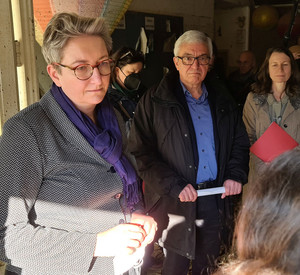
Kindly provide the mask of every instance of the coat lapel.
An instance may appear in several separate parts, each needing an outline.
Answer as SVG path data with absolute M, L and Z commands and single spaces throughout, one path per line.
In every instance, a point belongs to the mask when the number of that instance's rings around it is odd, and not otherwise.
M 283 123 L 287 118 L 288 116 L 292 114 L 295 110 L 291 103 L 290 102 L 289 100 L 286 107 L 286 108 L 283 115 L 282 119 Z
M 53 125 L 61 135 L 79 150 L 83 153 L 89 156 L 102 163 L 107 163 L 99 154 L 87 141 L 72 122 L 69 119 L 56 101 L 49 90 L 42 98 L 39 103 L 51 121 Z

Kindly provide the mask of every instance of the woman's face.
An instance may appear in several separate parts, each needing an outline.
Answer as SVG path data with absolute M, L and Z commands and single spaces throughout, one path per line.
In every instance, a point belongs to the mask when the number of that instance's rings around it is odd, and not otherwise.
M 53 65 L 48 65 L 48 72 L 55 84 L 60 87 L 78 109 L 87 114 L 94 110 L 95 106 L 101 102 L 106 94 L 109 85 L 110 75 L 102 76 L 97 68 L 94 68 L 92 76 L 86 80 L 78 80 L 73 71 L 60 65 L 61 72 L 59 74 Z M 97 36 L 83 35 L 81 36 L 69 39 L 63 50 L 61 64 L 66 65 L 72 68 L 81 64 L 87 64 L 94 65 L 109 58 L 107 49 L 104 40 Z
M 271 80 L 272 78 L 273 83 L 283 83 L 287 82 L 291 75 L 291 64 L 289 56 L 283 53 L 279 52 L 273 52 L 270 57 L 269 62 L 269 73 Z
M 142 62 L 138 62 L 136 63 L 128 64 L 124 66 L 120 69 L 119 67 L 116 67 L 116 79 L 119 85 L 121 85 L 121 87 L 125 88 L 124 82 L 126 77 L 131 74 L 134 73 L 138 73 L 142 70 L 143 66 Z

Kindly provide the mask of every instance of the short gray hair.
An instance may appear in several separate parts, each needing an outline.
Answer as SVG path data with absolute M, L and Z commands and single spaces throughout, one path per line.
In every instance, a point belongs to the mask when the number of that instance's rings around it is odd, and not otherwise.
M 212 42 L 208 35 L 202 32 L 195 30 L 191 30 L 184 32 L 176 41 L 174 47 L 174 56 L 177 56 L 179 52 L 180 48 L 183 44 L 200 43 L 206 44 L 208 48 L 209 52 L 209 55 L 212 59 L 213 51 Z
M 108 53 L 110 53 L 112 46 L 112 40 L 107 27 L 104 19 L 99 17 L 95 18 L 86 17 L 80 16 L 74 13 L 68 13 L 64 12 L 55 14 L 49 22 L 46 29 L 44 33 L 43 40 L 42 52 L 47 63 L 50 64 L 61 61 L 64 47 L 70 38 L 78 37 L 82 35 L 88 35 L 99 36 L 104 40 Z

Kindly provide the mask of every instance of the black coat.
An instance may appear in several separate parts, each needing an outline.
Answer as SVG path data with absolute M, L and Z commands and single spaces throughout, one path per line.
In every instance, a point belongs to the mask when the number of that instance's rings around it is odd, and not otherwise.
M 167 75 L 158 86 L 151 89 L 143 96 L 137 106 L 130 136 L 129 148 L 136 158 L 140 176 L 145 181 L 145 201 L 148 212 L 157 220 L 159 227 L 159 233 L 168 226 L 168 234 L 163 233 L 164 245 L 167 249 L 171 249 L 177 253 L 192 259 L 195 253 L 195 232 L 196 204 L 191 202 L 182 203 L 178 198 L 179 193 L 189 182 L 196 187 L 196 182 L 198 163 L 198 155 L 196 139 L 192 121 L 182 88 L 179 81 L 179 75 L 176 71 Z M 249 154 L 249 140 L 243 123 L 232 98 L 224 91 L 225 87 L 217 80 L 212 83 L 205 82 L 208 92 L 208 98 L 212 113 L 214 127 L 216 156 L 218 167 L 217 186 L 222 186 L 226 179 L 231 179 L 243 183 L 247 182 Z M 216 198 L 223 218 L 221 222 L 225 225 L 227 219 L 232 216 L 232 211 L 228 211 L 230 204 L 230 196 L 222 200 L 218 194 Z M 184 217 L 184 222 L 179 223 L 174 226 L 172 219 L 177 216 Z
M 137 99 L 135 98 L 129 98 L 129 96 L 125 93 L 127 92 L 122 91 L 121 88 L 118 89 L 113 85 L 111 83 L 108 89 L 108 96 L 110 101 L 114 107 L 114 108 L 118 110 L 122 116 L 125 122 L 129 120 L 129 119 L 133 117 L 134 113 L 137 103 Z

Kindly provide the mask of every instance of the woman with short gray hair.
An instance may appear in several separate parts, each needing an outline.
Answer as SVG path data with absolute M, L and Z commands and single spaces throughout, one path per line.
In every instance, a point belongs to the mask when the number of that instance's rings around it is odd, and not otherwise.
M 51 89 L 36 103 L 21 111 L 5 123 L 0 144 L 0 181 L 1 185 L 0 200 L 2 204 L 0 211 L 0 260 L 7 262 L 7 270 L 16 274 L 47 274 L 56 275 L 85 274 L 118 275 L 129 270 L 131 274 L 138 274 L 145 246 L 152 241 L 156 228 L 156 222 L 150 217 L 143 214 L 143 210 L 139 179 L 132 164 L 123 151 L 122 136 L 117 118 L 106 96 L 109 84 L 112 64 L 109 54 L 111 49 L 111 39 L 102 18 L 87 18 L 68 13 L 59 13 L 54 16 L 49 23 L 44 35 L 43 53 L 48 64 L 47 71 L 53 82 Z

